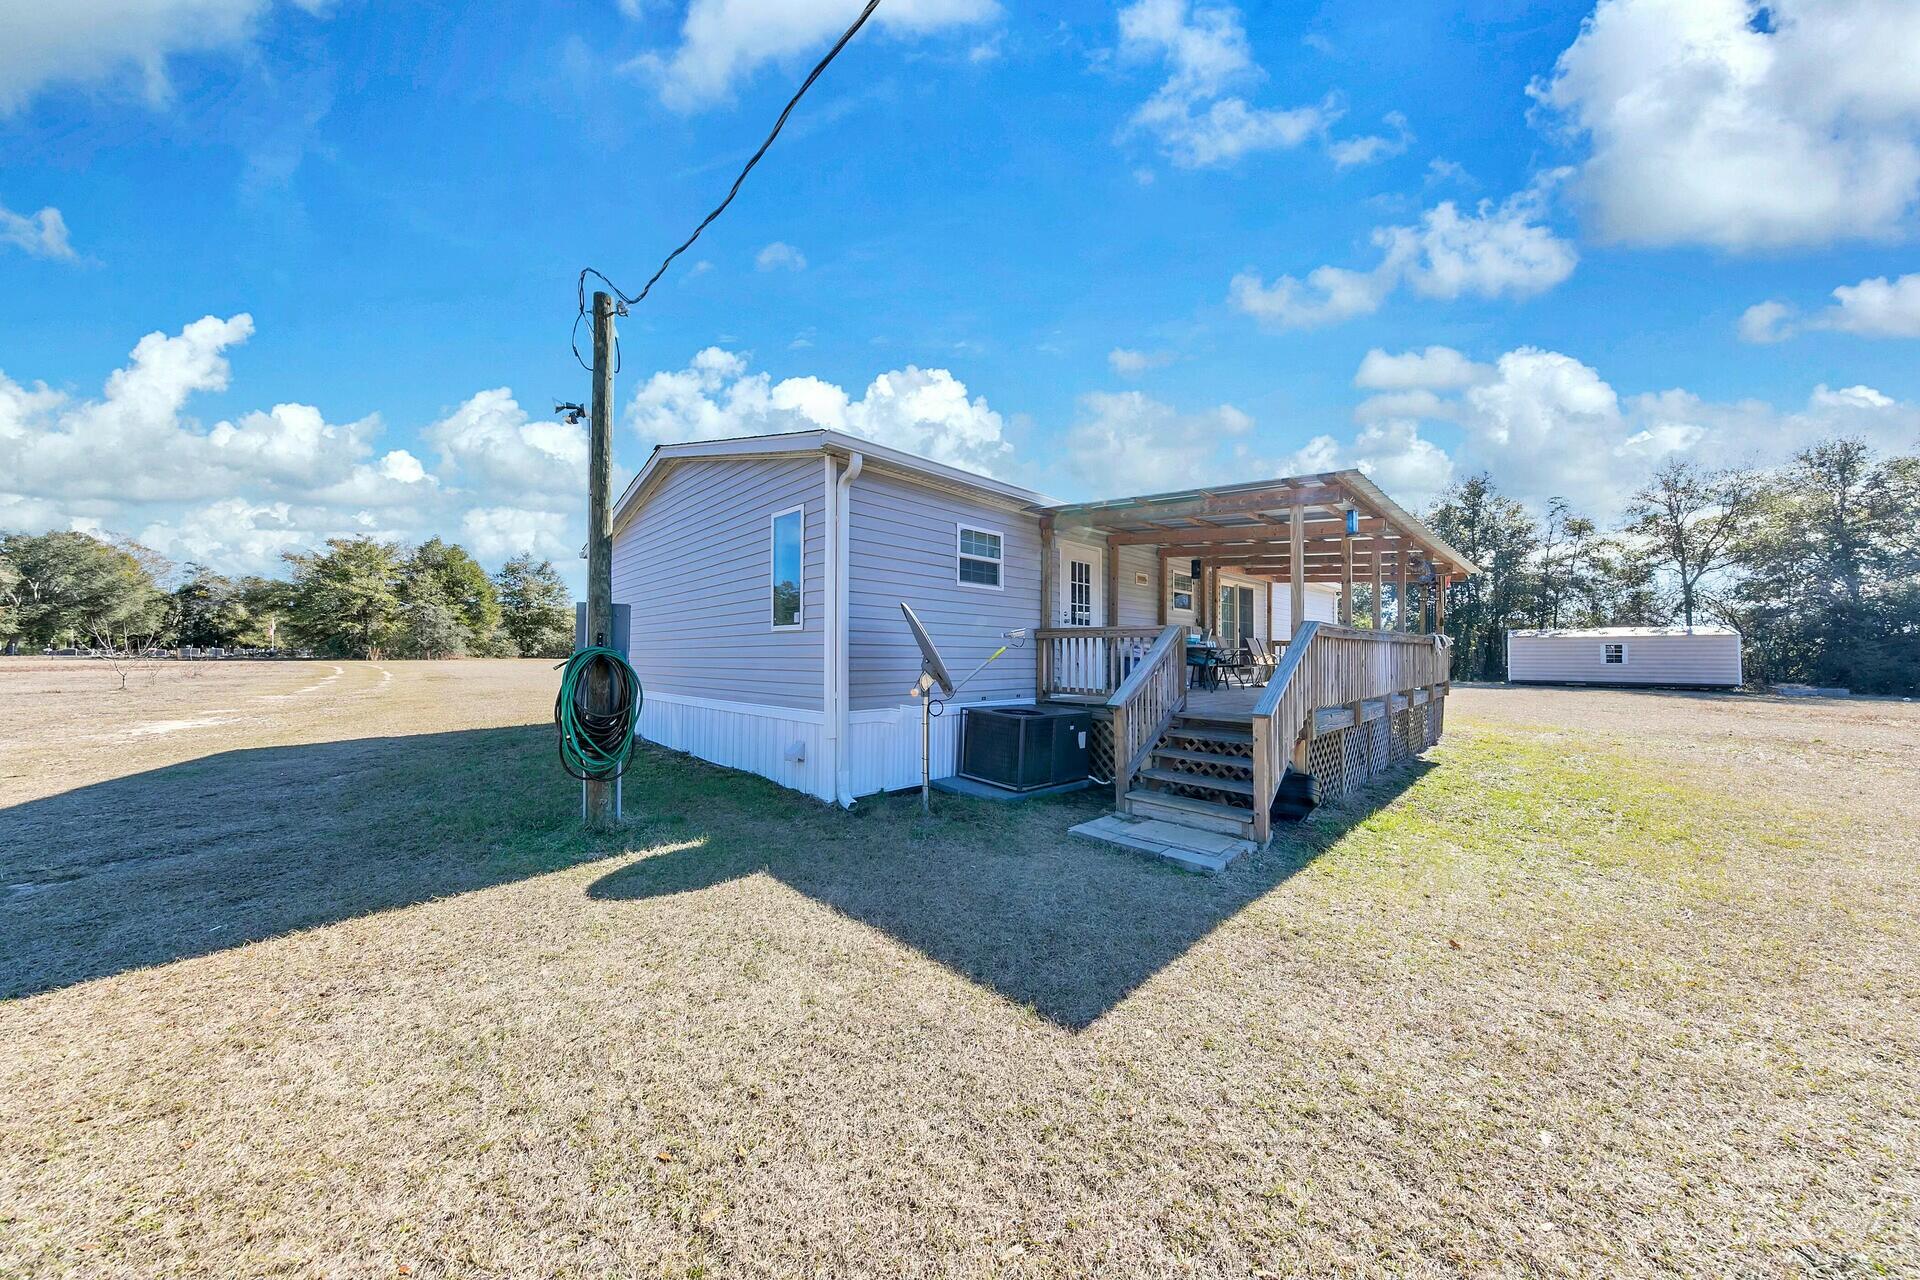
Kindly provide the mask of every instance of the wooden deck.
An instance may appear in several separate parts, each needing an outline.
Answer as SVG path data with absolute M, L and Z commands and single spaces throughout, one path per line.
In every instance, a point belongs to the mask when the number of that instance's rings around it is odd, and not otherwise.
M 1250 723 L 1254 707 L 1265 690 L 1258 686 L 1224 685 L 1217 689 L 1188 689 L 1183 714 L 1186 718 L 1240 724 Z M 1353 723 L 1353 715 L 1349 707 L 1317 708 L 1314 719 L 1315 735 L 1349 728 Z M 1405 695 L 1394 695 L 1392 710 L 1396 712 L 1428 703 L 1428 693 L 1424 688 L 1413 691 L 1411 704 Z M 1364 719 L 1373 720 L 1386 714 L 1385 700 L 1375 699 L 1364 703 Z

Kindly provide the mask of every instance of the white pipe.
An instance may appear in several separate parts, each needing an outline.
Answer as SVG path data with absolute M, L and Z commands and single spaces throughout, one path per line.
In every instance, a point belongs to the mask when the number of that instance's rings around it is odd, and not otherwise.
M 839 721 L 836 710 L 838 634 L 837 630 L 839 575 L 838 569 L 840 493 L 837 482 L 838 461 L 830 454 L 823 457 L 823 478 L 824 508 L 823 537 L 826 559 L 823 571 L 822 651 L 822 700 L 821 767 L 830 793 L 836 796 L 840 754 Z
M 844 808 L 852 808 L 850 757 L 850 691 L 849 634 L 851 486 L 863 471 L 864 455 L 853 451 L 837 482 L 836 525 L 834 533 L 837 543 L 835 566 L 838 578 L 834 595 L 834 612 L 831 623 L 835 631 L 833 674 L 835 689 L 833 714 L 836 718 L 835 790 L 838 803 Z

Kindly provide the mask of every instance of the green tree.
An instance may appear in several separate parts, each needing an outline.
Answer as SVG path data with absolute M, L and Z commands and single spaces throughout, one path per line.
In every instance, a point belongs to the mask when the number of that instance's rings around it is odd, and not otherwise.
M 1745 637 L 1750 673 L 1757 679 L 1804 681 L 1874 693 L 1920 692 L 1920 458 L 1881 460 L 1859 439 L 1835 439 L 1806 448 L 1761 486 L 1754 513 L 1735 550 L 1741 578 L 1721 606 Z
M 18 640 L 17 591 L 20 579 L 18 571 L 0 546 L 0 641 L 10 653 L 17 649 Z
M 508 559 L 495 579 L 502 612 L 502 629 L 511 637 L 519 652 L 525 656 L 559 657 L 571 652 L 574 629 L 574 611 L 568 591 L 550 560 L 536 560 L 530 553 Z
M 283 628 L 292 611 L 294 593 L 291 584 L 284 581 L 248 575 L 237 582 L 235 592 L 247 614 L 247 627 L 240 637 L 243 644 L 264 648 L 275 649 L 288 646 L 288 636 L 283 633 Z
M 1504 679 L 1506 630 L 1531 626 L 1537 605 L 1537 564 L 1540 541 L 1537 526 L 1522 504 L 1499 493 L 1489 475 L 1484 472 L 1457 482 L 1446 490 L 1427 516 L 1427 524 L 1484 570 L 1453 584 L 1448 588 L 1445 629 L 1454 642 L 1453 674 L 1462 680 Z
M 402 561 L 398 545 L 365 537 L 329 539 L 326 552 L 288 553 L 284 556 L 292 572 L 289 624 L 299 642 L 320 652 L 343 656 L 378 658 L 402 606 L 398 588 Z
M 164 571 L 164 562 L 147 549 L 131 542 L 109 543 L 79 531 L 57 531 L 37 535 L 15 534 L 0 540 L 0 552 L 12 567 L 14 584 L 7 589 L 9 624 L 22 639 L 34 645 L 77 642 L 126 644 L 147 641 L 160 631 L 167 618 L 166 597 L 155 582 L 155 570 Z
M 395 656 L 420 659 L 441 659 L 460 656 L 466 653 L 468 630 L 447 602 L 422 590 L 414 598 L 404 602 L 392 638 Z
M 198 563 L 188 565 L 186 579 L 172 592 L 172 624 L 175 637 L 180 644 L 198 647 L 231 647 L 242 643 L 250 627 L 251 619 L 240 591 L 232 580 Z
M 494 585 L 480 565 L 462 548 L 435 537 L 423 543 L 410 554 L 402 570 L 401 595 L 408 602 L 437 600 L 450 610 L 466 633 L 462 650 L 470 640 L 485 640 L 501 623 L 501 610 Z
M 1683 624 L 1692 627 L 1702 598 L 1702 583 L 1732 562 L 1745 525 L 1754 516 L 1759 487 L 1757 475 L 1745 470 L 1710 470 L 1682 458 L 1663 464 L 1631 500 L 1626 510 L 1623 531 L 1633 538 L 1650 567 L 1671 575 Z

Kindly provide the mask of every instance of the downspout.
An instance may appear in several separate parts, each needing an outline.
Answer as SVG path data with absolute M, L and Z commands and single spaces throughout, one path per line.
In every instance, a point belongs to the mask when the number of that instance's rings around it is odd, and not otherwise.
M 837 482 L 834 567 L 837 575 L 830 625 L 834 632 L 833 657 L 834 706 L 836 747 L 834 764 L 836 800 L 844 808 L 851 808 L 855 802 L 851 792 L 849 619 L 850 611 L 850 532 L 851 486 L 863 471 L 864 455 L 853 451 Z
M 840 754 L 839 721 L 836 710 L 838 634 L 837 628 L 839 576 L 838 565 L 839 491 L 837 461 L 831 453 L 823 455 L 823 540 L 826 559 L 823 572 L 822 649 L 821 673 L 822 677 L 820 764 L 829 794 L 836 797 Z

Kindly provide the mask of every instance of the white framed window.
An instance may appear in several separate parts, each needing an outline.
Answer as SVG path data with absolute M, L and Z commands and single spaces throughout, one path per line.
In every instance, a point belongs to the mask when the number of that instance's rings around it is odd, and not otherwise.
M 1003 537 L 999 531 L 963 525 L 956 525 L 956 581 L 960 586 L 978 589 L 1003 590 L 1003 568 L 1004 550 Z
M 1603 643 L 1603 663 L 1607 665 L 1625 665 L 1627 661 L 1627 646 L 1623 643 L 1611 643 Z
M 1192 612 L 1194 604 L 1195 580 L 1191 574 L 1177 573 L 1171 574 L 1169 606 L 1171 610 Z
M 1091 626 L 1093 621 L 1093 567 L 1090 561 L 1069 558 L 1069 625 L 1080 626 Z
M 773 631 L 797 631 L 803 628 L 804 536 L 804 505 L 774 513 L 770 519 L 770 624 Z

